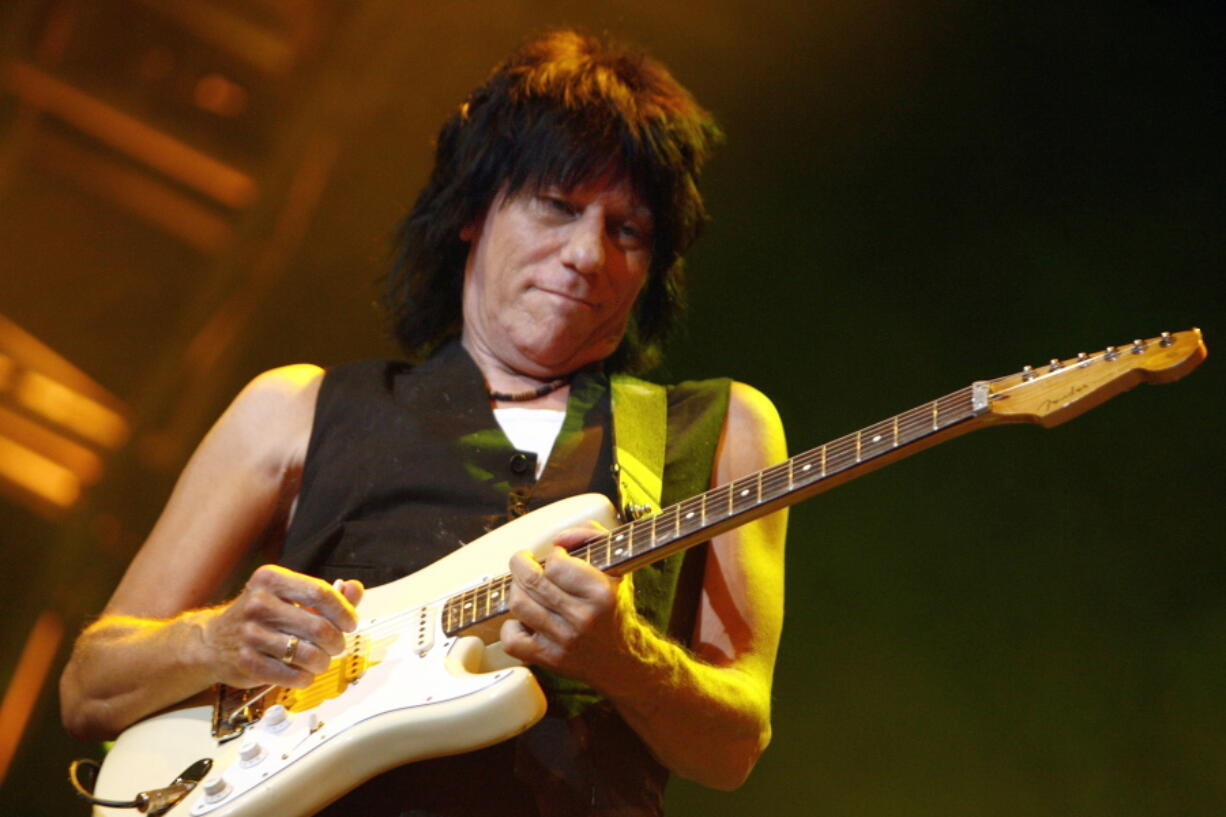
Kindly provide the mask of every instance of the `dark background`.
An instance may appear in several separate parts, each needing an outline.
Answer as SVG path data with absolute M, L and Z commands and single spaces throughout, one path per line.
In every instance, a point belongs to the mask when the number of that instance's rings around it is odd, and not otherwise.
M 10 613 L 0 666 L 7 674 L 34 615 L 49 603 L 62 607 L 71 630 L 98 609 L 160 506 L 189 447 L 245 380 L 271 365 L 391 354 L 372 302 L 392 228 L 423 180 L 436 124 L 526 34 L 563 23 L 610 31 L 657 54 L 724 123 L 728 144 L 710 167 L 705 188 L 713 222 L 691 257 L 693 315 L 661 376 L 677 379 L 727 374 L 754 384 L 776 400 L 795 453 L 968 384 L 1055 358 L 1199 325 L 1212 351 L 1223 332 L 1224 12 L 1215 2 L 863 3 L 513 3 L 383 4 L 383 18 L 320 17 L 342 43 L 296 80 L 267 84 L 249 141 L 224 141 L 236 131 L 155 105 L 122 71 L 149 4 L 104 2 L 77 29 L 95 56 L 62 70 L 116 104 L 166 117 L 169 127 L 250 169 L 274 195 L 234 219 L 237 250 L 204 254 L 144 231 L 19 152 L 0 182 L 0 311 L 54 348 L 131 406 L 135 434 L 79 509 L 54 521 L 6 505 L 0 536 Z M 994 429 L 952 442 L 794 508 L 789 539 L 786 626 L 775 685 L 775 741 L 744 788 L 727 795 L 675 781 L 669 800 L 675 815 L 1219 815 L 1226 806 L 1226 558 L 1223 549 L 1223 377 L 1214 352 L 1203 367 L 1175 386 L 1140 387 L 1063 427 Z M 62 780 L 67 758 L 97 752 L 59 735 L 52 677 L 0 792 L 2 814 L 78 814 Z M 288 183 L 306 136 L 324 132 L 334 148 L 322 192 L 272 274 L 260 273 L 258 242 L 295 192 Z M 21 2 L 0 13 L 8 55 L 24 59 L 54 3 Z M 208 367 L 193 369 L 187 350 L 200 327 L 229 308 L 243 317 Z M 20 138 L 20 109 L 12 94 L 0 110 L 9 148 Z

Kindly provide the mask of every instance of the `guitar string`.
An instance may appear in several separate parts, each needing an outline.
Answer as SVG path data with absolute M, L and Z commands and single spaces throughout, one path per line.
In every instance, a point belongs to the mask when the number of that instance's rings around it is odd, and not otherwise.
M 606 553 L 617 533 L 628 536 L 632 542 L 637 527 L 650 525 L 654 536 L 656 524 L 671 517 L 678 527 L 681 512 L 726 499 L 733 509 L 728 515 L 734 516 L 768 500 L 777 498 L 795 487 L 794 465 L 811 466 L 813 458 L 820 457 L 825 467 L 818 480 L 802 481 L 801 488 L 919 440 L 930 433 L 943 430 L 975 416 L 972 385 L 844 436 L 778 464 L 664 509 L 653 517 L 621 526 L 607 535 L 580 545 L 571 552 L 592 562 L 594 551 L 603 548 Z M 1035 373 L 1032 379 L 1018 382 L 996 393 L 1003 393 L 1073 368 L 1086 368 L 1108 356 L 1105 350 L 1081 360 L 1074 358 L 1063 360 L 1058 368 Z M 747 507 L 738 507 L 736 498 L 730 495 L 739 490 L 743 496 L 756 487 L 757 498 Z M 1022 371 L 982 382 L 990 385 L 1026 377 Z M 504 577 L 486 584 L 489 588 L 506 582 Z M 886 446 L 874 451 L 887 436 L 892 438 Z M 872 434 L 867 443 L 868 457 L 864 438 L 866 434 Z M 1153 338 L 1147 345 L 1161 340 Z M 954 412 L 953 418 L 943 416 Z
M 760 497 L 745 507 L 732 498 L 734 512 L 729 515 L 737 515 L 761 503 L 785 494 L 794 486 L 794 480 L 788 473 L 788 462 L 804 464 L 806 457 L 813 458 L 823 453 L 827 460 L 845 459 L 857 445 L 857 433 L 861 438 L 861 457 L 856 460 L 839 464 L 824 475 L 830 476 L 901 445 L 910 443 L 932 430 L 930 419 L 934 403 L 938 416 L 954 411 L 960 414 L 938 426 L 938 430 L 967 418 L 971 413 L 965 410 L 972 387 L 966 388 L 849 435 L 770 467 L 664 509 L 653 517 L 624 525 L 571 550 L 572 555 L 604 567 L 613 564 L 608 552 L 618 534 L 628 535 L 632 541 L 637 528 L 672 519 L 672 524 L 680 524 L 679 517 L 683 512 L 714 502 L 724 503 L 732 491 L 758 486 Z M 468 594 L 473 594 L 473 600 L 459 604 L 461 626 L 470 622 L 465 611 L 481 598 L 481 593 L 489 588 L 500 588 L 494 596 L 502 595 L 502 589 L 509 581 L 509 575 L 505 575 L 452 597 L 447 603 L 454 605 Z M 868 457 L 863 456 L 863 434 L 878 430 L 892 432 L 897 419 L 897 443 Z M 593 555 L 602 549 L 607 554 L 603 560 Z M 820 480 L 809 480 L 801 483 L 802 487 Z M 869 440 L 870 447 L 880 441 Z
M 614 541 L 627 536 L 632 543 L 640 527 L 652 527 L 653 543 L 658 532 L 654 528 L 661 520 L 680 528 L 682 513 L 714 502 L 731 504 L 733 511 L 723 518 L 738 515 L 764 502 L 784 495 L 796 485 L 793 474 L 789 472 L 789 464 L 800 464 L 819 455 L 837 464 L 822 476 L 830 476 L 899 446 L 913 442 L 924 434 L 947 427 L 972 415 L 967 409 L 971 386 L 961 390 L 797 456 L 789 460 L 664 509 L 653 517 L 624 525 L 572 549 L 571 554 L 602 567 L 613 565 L 611 550 Z M 508 574 L 451 597 L 447 603 L 449 607 L 456 607 L 461 627 L 481 620 L 467 611 L 481 604 L 482 594 L 486 594 L 484 606 L 488 614 L 495 598 L 505 598 L 504 589 L 510 581 Z M 864 456 L 863 435 L 875 431 L 893 431 L 895 438 L 889 448 Z M 757 496 L 747 506 L 729 495 L 740 488 L 743 493 L 757 487 Z M 930 420 L 934 407 L 938 418 L 955 411 L 956 416 L 932 429 Z M 859 444 L 861 455 L 851 462 L 838 462 L 847 458 Z M 494 612 L 506 612 L 500 599 Z M 869 447 L 881 441 L 879 434 L 876 440 L 870 439 Z M 820 480 L 808 480 L 801 483 L 802 487 Z M 676 539 L 666 534 L 665 544 Z M 603 559 L 596 555 L 602 549 L 605 554 Z

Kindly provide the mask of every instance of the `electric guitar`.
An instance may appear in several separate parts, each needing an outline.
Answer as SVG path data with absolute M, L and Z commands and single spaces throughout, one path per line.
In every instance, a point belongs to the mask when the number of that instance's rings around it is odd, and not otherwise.
M 128 808 L 142 802 L 146 813 L 190 817 L 301 817 L 312 813 L 379 773 L 404 763 L 483 748 L 525 731 L 544 714 L 546 702 L 530 671 L 502 653 L 495 641 L 511 584 L 506 564 L 513 553 L 527 547 L 543 558 L 560 530 L 594 520 L 610 530 L 571 551 L 608 573 L 623 574 L 937 443 L 987 425 L 1030 421 L 1050 428 L 1141 382 L 1162 383 L 1176 380 L 1195 368 L 1207 355 L 1199 330 L 1192 329 L 1051 363 L 990 381 L 984 380 L 632 522 L 621 524 L 607 498 L 593 493 L 570 498 L 513 521 L 411 576 L 368 590 L 359 608 L 360 624 L 347 638 L 347 650 L 306 689 L 216 690 L 212 702 L 194 700 L 133 725 L 118 738 L 98 776 L 93 796 Z M 118 807 L 96 806 L 94 815 L 131 814 Z

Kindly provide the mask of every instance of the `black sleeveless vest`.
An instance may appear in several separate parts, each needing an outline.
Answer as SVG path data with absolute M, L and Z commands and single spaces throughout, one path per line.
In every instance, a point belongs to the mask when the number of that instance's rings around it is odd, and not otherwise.
M 280 564 L 327 579 L 356 578 L 373 587 L 412 573 L 515 516 L 586 490 L 603 493 L 616 503 L 609 384 L 602 372 L 579 372 L 573 379 L 564 424 L 539 481 L 535 479 L 535 455 L 515 450 L 494 420 L 481 374 L 462 346 L 454 342 L 417 367 L 391 360 L 362 361 L 328 370 L 321 387 L 298 500 Z M 550 701 L 547 717 L 522 736 L 482 751 L 403 766 L 371 781 L 322 812 L 329 817 L 479 817 L 564 817 L 660 815 L 666 772 L 607 702 L 586 686 L 537 669 L 536 674 Z M 671 504 L 708 488 L 728 396 L 727 379 L 670 386 L 663 505 Z M 702 578 L 702 547 L 636 572 L 636 605 L 658 629 L 685 643 L 692 630 Z

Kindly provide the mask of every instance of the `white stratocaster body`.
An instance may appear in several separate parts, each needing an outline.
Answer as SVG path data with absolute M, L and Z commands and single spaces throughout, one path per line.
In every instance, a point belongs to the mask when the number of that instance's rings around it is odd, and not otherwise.
M 295 707 L 267 713 L 236 738 L 222 743 L 211 735 L 214 706 L 204 705 L 174 710 L 135 724 L 120 736 L 104 762 L 95 789 L 96 797 L 129 801 L 139 792 L 163 788 L 195 761 L 213 759 L 210 777 L 165 814 L 175 817 L 294 817 L 312 814 L 369 778 L 407 762 L 473 750 L 499 742 L 530 728 L 545 713 L 545 699 L 529 670 L 475 636 L 447 636 L 440 620 L 444 600 L 503 573 L 512 554 L 527 548 L 543 559 L 560 531 L 592 521 L 611 527 L 617 523 L 611 503 L 602 495 L 586 494 L 558 502 L 505 525 L 411 576 L 368 590 L 359 607 L 358 637 L 368 641 L 363 669 L 355 679 L 339 673 L 335 680 L 337 695 L 307 708 Z M 134 810 L 95 807 L 94 816 L 134 815 Z

